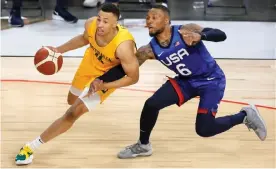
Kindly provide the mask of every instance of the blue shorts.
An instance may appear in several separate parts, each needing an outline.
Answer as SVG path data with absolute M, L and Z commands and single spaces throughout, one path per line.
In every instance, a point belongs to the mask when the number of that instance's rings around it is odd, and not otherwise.
M 169 80 L 174 88 L 178 96 L 179 100 L 177 104 L 179 106 L 180 106 L 191 99 L 197 97 L 197 95 L 200 99 L 200 100 L 197 113 L 198 112 L 199 113 L 205 114 L 209 113 L 215 116 L 217 112 L 218 106 L 224 95 L 224 93 L 226 85 L 226 81 L 225 76 L 218 76 L 220 77 L 215 77 L 195 79 L 182 79 L 178 77 L 173 78 L 169 78 Z

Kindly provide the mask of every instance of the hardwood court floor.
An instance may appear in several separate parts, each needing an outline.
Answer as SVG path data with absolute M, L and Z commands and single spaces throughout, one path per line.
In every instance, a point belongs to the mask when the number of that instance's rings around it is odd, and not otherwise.
M 148 61 L 141 67 L 140 80 L 137 84 L 123 89 L 119 89 L 103 104 L 96 107 L 95 111 L 84 114 L 68 132 L 43 145 L 35 152 L 33 164 L 27 166 L 35 168 L 73 167 L 91 168 L 100 167 L 111 168 L 115 167 L 121 168 L 176 167 L 206 167 L 210 168 L 217 167 L 266 167 L 275 168 L 275 115 L 276 111 L 275 100 L 275 61 L 247 60 L 217 60 L 224 70 L 227 77 L 227 88 L 225 92 L 225 100 L 221 103 L 217 117 L 238 112 L 242 108 L 243 104 L 230 101 L 245 102 L 253 102 L 259 105 L 264 105 L 269 107 L 258 107 L 266 122 L 268 130 L 268 138 L 262 142 L 256 137 L 253 131 L 249 132 L 245 125 L 239 125 L 220 135 L 210 138 L 202 138 L 196 135 L 194 127 L 198 98 L 193 99 L 181 107 L 171 106 L 161 111 L 158 120 L 151 137 L 154 153 L 151 157 L 125 160 L 117 159 L 116 154 L 124 147 L 137 141 L 139 132 L 139 118 L 144 101 L 166 80 L 165 75 L 173 75 L 172 73 L 156 61 Z M 81 59 L 75 58 L 65 58 L 62 71 L 53 76 L 43 76 L 36 71 L 33 65 L 33 58 L 17 58 L 1 58 L 2 63 L 1 68 L 2 81 L 1 86 L 1 159 L 2 167 L 15 167 L 14 158 L 23 144 L 35 138 L 56 119 L 62 115 L 68 107 L 66 101 L 69 84 Z M 62 82 L 62 84 L 44 83 L 45 81 L 52 82 Z

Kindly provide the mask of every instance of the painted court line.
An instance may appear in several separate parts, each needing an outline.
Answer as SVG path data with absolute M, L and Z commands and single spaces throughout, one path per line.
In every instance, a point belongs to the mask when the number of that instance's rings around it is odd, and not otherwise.
M 13 79 L 1 79 L 1 82 L 18 82 L 35 83 L 49 84 L 62 85 L 69 85 L 72 83 L 62 82 L 46 81 L 30 80 Z M 153 93 L 156 91 L 150 90 L 144 90 L 128 88 L 120 88 L 120 90 L 137 91 L 142 92 Z M 244 105 L 248 105 L 248 103 L 240 102 L 237 101 L 225 100 L 223 98 L 222 102 L 235 104 Z M 269 109 L 276 110 L 276 107 L 267 106 L 261 105 L 256 105 L 257 107 Z

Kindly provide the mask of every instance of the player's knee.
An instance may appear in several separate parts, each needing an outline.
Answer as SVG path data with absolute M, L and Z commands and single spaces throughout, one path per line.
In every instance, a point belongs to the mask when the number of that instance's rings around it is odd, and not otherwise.
M 76 102 L 72 105 L 70 107 L 67 111 L 65 115 L 64 116 L 64 117 L 67 121 L 74 122 L 82 115 L 87 112 L 88 112 L 88 110 L 81 100 L 76 100 Z
M 199 136 L 204 137 L 210 137 L 211 136 L 209 131 L 208 126 L 200 124 L 197 123 L 196 126 L 196 132 Z
M 160 109 L 158 108 L 159 106 L 159 105 L 155 98 L 154 97 L 150 97 L 152 98 L 147 99 L 145 103 L 145 107 L 151 109 Z
M 67 103 L 70 105 L 74 105 L 73 104 L 75 100 L 71 99 L 73 98 L 68 97 L 67 99 Z
M 70 91 L 68 94 L 67 101 L 67 102 L 69 105 L 73 105 L 76 100 L 77 100 L 78 96 L 73 95 Z
M 213 136 L 213 119 L 208 117 L 210 116 L 206 114 L 207 115 L 201 115 L 201 117 L 197 119 L 195 127 L 196 131 L 197 134 L 202 137 L 209 137 Z

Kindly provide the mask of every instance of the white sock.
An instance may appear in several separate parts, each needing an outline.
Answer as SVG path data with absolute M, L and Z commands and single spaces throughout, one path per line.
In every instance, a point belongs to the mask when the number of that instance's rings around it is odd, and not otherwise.
M 38 137 L 30 143 L 29 144 L 29 145 L 32 150 L 33 151 L 34 151 L 39 148 L 39 146 L 43 144 L 44 143 L 40 137 L 41 136 Z

